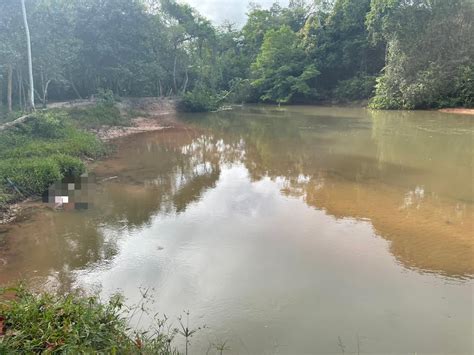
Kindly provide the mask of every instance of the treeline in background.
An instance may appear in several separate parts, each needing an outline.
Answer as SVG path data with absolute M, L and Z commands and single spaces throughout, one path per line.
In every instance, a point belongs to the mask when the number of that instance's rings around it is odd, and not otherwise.
M 47 102 L 89 97 L 101 90 L 111 90 L 116 96 L 181 96 L 188 109 L 196 111 L 211 110 L 226 101 L 236 102 L 309 103 L 340 101 L 369 100 L 373 108 L 393 109 L 433 108 L 461 106 L 472 107 L 474 103 L 474 0 L 291 0 L 286 8 L 275 3 L 269 10 L 250 4 L 247 21 L 241 29 L 230 23 L 217 27 L 189 6 L 169 0 L 25 0 L 31 36 L 35 101 L 46 106 Z M 20 0 L 1 0 L 0 5 L 0 100 L 4 110 L 26 109 L 28 92 L 26 42 Z

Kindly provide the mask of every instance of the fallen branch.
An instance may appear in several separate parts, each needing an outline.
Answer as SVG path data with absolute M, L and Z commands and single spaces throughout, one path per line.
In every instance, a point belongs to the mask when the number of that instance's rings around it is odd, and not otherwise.
M 24 122 L 33 114 L 31 113 L 26 115 L 25 115 L 18 118 L 13 121 L 0 125 L 0 132 Z

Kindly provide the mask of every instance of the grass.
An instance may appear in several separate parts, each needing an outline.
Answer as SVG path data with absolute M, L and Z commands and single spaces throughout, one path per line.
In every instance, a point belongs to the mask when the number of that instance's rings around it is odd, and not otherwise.
M 131 120 L 129 115 L 122 115 L 117 107 L 113 105 L 105 103 L 99 103 L 98 105 L 86 108 L 73 108 L 68 111 L 70 117 L 75 123 L 84 128 L 98 128 L 104 125 L 111 126 L 130 126 Z
M 129 328 L 131 317 L 145 308 L 143 302 L 131 308 L 126 306 L 122 297 L 118 294 L 103 304 L 97 296 L 88 297 L 71 294 L 62 296 L 45 293 L 36 295 L 21 287 L 11 289 L 0 289 L 0 354 L 21 353 L 83 354 L 94 353 L 123 354 L 137 353 L 142 354 L 177 354 L 176 350 L 172 349 L 171 344 L 178 330 L 166 326 L 166 319 L 156 321 L 153 330 L 139 331 Z
M 25 114 L 24 112 L 19 110 L 15 110 L 11 112 L 8 112 L 4 106 L 0 107 L 0 124 L 10 122 L 20 117 Z
M 107 152 L 104 144 L 94 135 L 86 131 L 104 126 L 128 126 L 131 121 L 129 116 L 122 116 L 114 104 L 106 102 L 101 102 L 94 106 L 85 108 L 59 109 L 44 111 L 39 111 L 30 117 L 27 121 L 8 130 L 0 133 L 0 207 L 9 202 L 29 196 L 42 194 L 50 185 L 68 175 L 78 176 L 86 170 L 83 158 L 97 158 L 102 156 Z M 19 115 L 13 112 L 9 117 L 3 115 L 3 121 L 9 121 Z
M 0 204 L 16 198 L 42 194 L 52 183 L 68 175 L 76 176 L 81 174 L 86 170 L 82 159 L 86 157 L 96 158 L 104 155 L 106 151 L 104 145 L 93 135 L 83 130 L 79 129 L 65 112 L 38 112 L 29 118 L 26 122 L 0 134 Z

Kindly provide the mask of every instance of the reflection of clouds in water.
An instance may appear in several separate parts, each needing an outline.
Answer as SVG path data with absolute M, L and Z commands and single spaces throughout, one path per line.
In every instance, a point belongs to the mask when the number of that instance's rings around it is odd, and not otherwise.
M 445 281 L 411 271 L 402 272 L 388 251 L 389 243 L 380 238 L 373 238 L 376 234 L 371 222 L 348 218 L 336 218 L 323 211 L 309 207 L 299 199 L 283 197 L 280 190 L 286 179 L 265 177 L 257 181 L 251 181 L 249 172 L 244 165 L 236 163 L 230 167 L 223 167 L 215 187 L 207 190 L 182 213 L 154 216 L 151 224 L 119 241 L 120 253 L 105 265 L 93 267 L 78 274 L 78 285 L 103 285 L 103 294 L 108 295 L 120 288 L 133 304 L 139 286 L 154 287 L 156 303 L 152 312 L 165 312 L 172 319 L 186 309 L 191 309 L 192 325 L 209 325 L 208 335 L 228 337 L 231 342 L 241 337 L 246 347 L 259 354 L 272 343 L 286 344 L 299 353 L 304 353 L 305 341 L 297 340 L 294 335 L 314 328 L 318 336 L 318 345 L 327 350 L 335 344 L 331 337 L 341 331 L 346 339 L 362 324 L 366 333 L 384 339 L 397 319 L 411 319 L 400 328 L 405 339 L 413 339 L 409 334 L 420 330 L 424 336 L 433 330 L 424 323 L 439 324 L 447 303 L 460 322 L 467 325 L 470 317 L 460 311 L 469 301 L 463 289 L 445 285 Z M 206 333 L 193 339 L 193 347 L 206 350 Z M 311 179 L 295 176 L 294 183 L 312 184 Z M 431 296 L 442 286 L 444 299 Z M 412 299 L 413 293 L 424 302 L 399 302 Z M 288 334 L 288 321 L 299 319 Z M 437 339 L 438 343 L 447 342 L 443 332 Z M 373 308 L 386 311 L 381 317 Z M 234 349 L 239 350 L 241 345 L 233 343 Z M 420 188 L 415 194 L 422 195 Z

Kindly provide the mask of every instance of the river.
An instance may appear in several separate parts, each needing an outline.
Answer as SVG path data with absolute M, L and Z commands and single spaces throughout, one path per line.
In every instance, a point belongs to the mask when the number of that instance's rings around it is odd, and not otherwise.
M 92 170 L 98 185 L 89 198 L 93 205 L 88 210 L 72 211 L 35 210 L 17 224 L 1 229 L 0 283 L 6 284 L 25 278 L 33 287 L 65 289 L 80 288 L 106 297 L 119 290 L 133 303 L 140 297 L 139 288 L 149 289 L 155 300 L 149 308 L 173 318 L 189 309 L 191 326 L 207 325 L 191 339 L 191 353 L 205 353 L 212 343 L 226 342 L 227 353 L 252 354 L 294 354 L 356 352 L 367 353 L 472 353 L 474 312 L 473 157 L 474 117 L 436 112 L 373 112 L 366 109 L 304 106 L 284 107 L 248 106 L 218 113 L 182 115 L 183 127 L 118 139 L 115 153 Z

